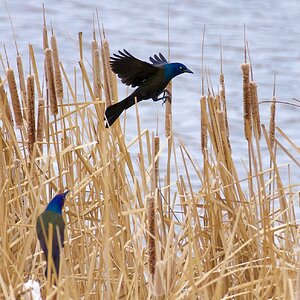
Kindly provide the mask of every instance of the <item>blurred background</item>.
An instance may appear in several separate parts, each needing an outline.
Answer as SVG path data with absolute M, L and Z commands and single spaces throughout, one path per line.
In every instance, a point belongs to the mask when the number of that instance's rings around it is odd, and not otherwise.
M 242 79 L 240 65 L 244 60 L 243 43 L 244 23 L 252 59 L 254 78 L 258 85 L 259 100 L 270 100 L 273 92 L 273 78 L 276 73 L 276 95 L 278 100 L 291 102 L 293 97 L 300 98 L 300 91 L 298 87 L 300 83 L 300 53 L 299 49 L 300 7 L 297 0 L 284 1 L 276 0 L 270 1 L 218 0 L 212 1 L 188 0 L 184 1 L 92 0 L 88 1 L 76 0 L 60 1 L 44 1 L 48 28 L 52 22 L 58 41 L 60 58 L 71 77 L 75 66 L 78 66 L 78 32 L 82 31 L 85 44 L 84 54 L 91 62 L 89 45 L 92 39 L 93 15 L 97 7 L 112 52 L 125 48 L 136 57 L 145 60 L 155 53 L 162 52 L 166 57 L 168 53 L 168 6 L 170 17 L 170 31 L 171 61 L 181 61 L 196 74 L 185 74 L 173 80 L 173 128 L 176 139 L 182 139 L 193 156 L 201 166 L 200 129 L 200 108 L 199 101 L 201 93 L 201 51 L 203 28 L 206 24 L 206 31 L 204 55 L 204 65 L 209 69 L 214 90 L 218 91 L 218 78 L 220 70 L 220 37 L 222 37 L 223 63 L 223 71 L 225 79 L 231 143 L 235 160 L 243 168 L 242 160 L 247 150 L 247 144 L 244 138 L 242 96 Z M 41 66 L 43 59 L 42 42 L 42 2 L 34 0 L 21 1 L 17 0 L 7 0 L 19 48 L 27 71 L 28 43 L 33 43 L 37 60 Z M 300 108 L 277 104 L 276 124 L 299 146 L 300 138 L 298 127 Z M 142 127 L 155 132 L 159 117 L 159 134 L 164 137 L 164 108 L 160 102 L 144 101 L 139 104 Z M 10 62 L 14 68 L 16 59 L 13 36 L 4 1 L 0 5 L 0 19 L 1 29 L 0 40 L 2 57 L 3 53 L 2 43 L 6 45 Z M 137 135 L 135 116 L 135 109 L 127 110 L 127 120 L 126 133 L 128 141 Z M 260 104 L 261 120 L 268 128 L 270 104 Z M 277 154 L 280 163 L 291 163 L 289 159 L 280 149 Z M 123 99 L 129 91 L 124 85 L 119 84 L 119 99 Z M 300 179 L 299 168 L 292 169 L 294 178 Z M 286 147 L 299 159 L 299 155 L 285 142 Z M 0 68 L 0 75 L 4 78 L 4 69 Z

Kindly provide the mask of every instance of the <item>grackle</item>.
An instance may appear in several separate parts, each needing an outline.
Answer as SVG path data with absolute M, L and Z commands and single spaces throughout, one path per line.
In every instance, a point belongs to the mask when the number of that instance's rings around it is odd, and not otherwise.
M 167 90 L 165 89 L 170 80 L 174 78 L 174 77 L 183 73 L 194 73 L 181 63 L 168 63 L 164 56 L 160 53 L 149 58 L 152 64 L 140 60 L 131 55 L 129 52 L 124 49 L 123 52 L 119 51 L 119 54 L 114 54 L 110 62 L 112 71 L 117 74 L 121 81 L 127 85 L 134 87 L 138 87 L 133 93 L 123 100 L 108 107 L 105 112 L 106 118 L 108 123 L 107 126 L 111 126 L 113 124 L 123 111 L 135 104 L 135 97 L 137 102 L 151 98 L 155 101 L 162 100 L 166 101 L 169 96 Z M 159 97 L 163 92 L 163 96 Z
M 54 271 L 52 266 L 50 269 L 50 276 L 56 272 L 56 276 L 53 277 L 58 279 L 59 271 L 60 255 L 60 251 L 59 244 L 63 247 L 64 239 L 64 230 L 65 224 L 62 215 L 62 208 L 64 204 L 67 195 L 69 191 L 63 192 L 65 193 L 58 194 L 51 200 L 43 213 L 38 216 L 36 227 L 38 239 L 39 239 L 41 247 L 46 257 L 47 265 L 45 273 L 47 278 L 48 272 L 48 267 L 50 262 L 48 260 L 48 249 L 50 253 L 50 246 L 52 243 L 52 260 L 54 264 Z M 49 235 L 50 225 L 52 223 L 52 241 L 50 241 Z

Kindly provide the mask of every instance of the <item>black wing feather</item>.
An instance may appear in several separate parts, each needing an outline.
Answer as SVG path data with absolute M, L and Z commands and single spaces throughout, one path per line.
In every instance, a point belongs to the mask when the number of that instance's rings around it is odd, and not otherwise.
M 123 83 L 127 85 L 131 85 L 133 87 L 139 86 L 145 80 L 150 76 L 156 72 L 157 72 L 157 68 L 154 64 L 152 65 L 146 62 L 140 60 L 131 55 L 129 52 L 124 49 L 123 51 L 118 51 L 119 54 L 113 54 L 110 61 L 111 68 L 114 73 L 116 73 Z
M 160 53 L 159 52 L 159 56 L 155 54 L 154 57 L 153 59 L 153 57 L 149 57 L 149 59 L 152 63 L 152 64 L 156 66 L 160 66 L 164 65 L 168 63 L 165 57 Z

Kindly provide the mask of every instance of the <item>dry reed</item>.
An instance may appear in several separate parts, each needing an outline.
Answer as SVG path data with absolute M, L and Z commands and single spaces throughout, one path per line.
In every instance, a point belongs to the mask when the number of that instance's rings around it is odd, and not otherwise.
M 255 139 L 251 140 L 247 129 L 248 144 L 253 158 L 246 178 L 240 177 L 230 151 L 226 108 L 223 95 L 203 94 L 201 100 L 201 136 L 203 169 L 196 164 L 199 157 L 193 158 L 187 146 L 174 135 L 172 122 L 168 137 L 156 135 L 151 141 L 149 129 L 141 130 L 137 105 L 137 136 L 128 141 L 125 131 L 120 127 L 106 129 L 102 118 L 105 105 L 98 97 L 86 71 L 82 43 L 81 44 L 80 75 L 85 93 L 85 102 L 77 98 L 77 85 L 73 86 L 62 64 L 60 64 L 67 91 L 61 104 L 51 105 L 51 112 L 56 114 L 52 122 L 45 107 L 45 96 L 40 87 L 38 70 L 43 70 L 43 64 L 35 60 L 33 48 L 29 47 L 38 99 L 37 142 L 47 144 L 47 154 L 32 150 L 30 164 L 21 150 L 19 138 L 4 110 L 6 98 L 4 88 L 6 81 L 0 82 L 0 109 L 2 107 L 0 136 L 0 299 L 21 299 L 25 293 L 24 283 L 29 279 L 36 279 L 40 284 L 43 297 L 49 299 L 148 299 L 153 298 L 164 299 L 295 299 L 299 269 L 297 247 L 299 238 L 295 207 L 299 197 L 299 185 L 283 182 L 282 174 L 286 174 L 287 166 L 277 164 L 276 153 L 270 146 L 278 142 L 274 136 L 275 124 L 268 135 L 264 126 L 260 142 L 259 133 L 254 130 Z M 66 186 L 72 191 L 66 201 L 63 214 L 66 222 L 65 238 L 60 275 L 55 288 L 44 276 L 45 262 L 35 232 L 36 219 L 43 208 L 62 185 Z M 101 70 L 106 104 L 117 100 L 116 83 L 110 76 L 108 56 L 103 49 Z M 47 82 L 51 100 L 55 95 L 52 56 L 52 50 L 46 49 Z M 28 79 L 28 97 L 33 101 L 33 74 Z M 244 76 L 244 97 L 250 94 L 246 69 Z M 261 163 L 268 156 L 272 162 L 271 168 L 264 170 Z M 269 146 L 263 155 L 259 146 L 263 142 Z M 291 142 L 283 130 L 278 128 L 281 137 Z M 20 126 L 22 117 L 19 108 L 17 117 Z M 24 136 L 30 136 L 29 127 L 24 129 Z M 247 124 L 251 119 L 251 111 L 247 110 Z M 160 169 L 158 165 L 159 160 L 167 166 Z M 285 149 L 286 158 L 293 155 Z M 11 92 L 17 92 L 15 84 Z M 35 121 L 32 114 L 30 124 Z M 136 167 L 136 151 L 138 159 Z

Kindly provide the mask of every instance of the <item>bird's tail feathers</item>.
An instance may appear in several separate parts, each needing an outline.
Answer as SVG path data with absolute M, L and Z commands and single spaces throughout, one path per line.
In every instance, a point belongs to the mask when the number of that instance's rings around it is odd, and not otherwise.
M 107 122 L 106 127 L 108 127 L 112 125 L 117 119 L 121 114 L 122 112 L 130 107 L 135 104 L 135 96 L 133 95 L 129 95 L 128 97 L 123 100 L 108 107 L 107 108 L 105 112 L 105 114 Z

